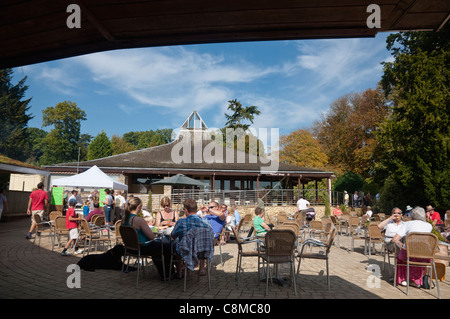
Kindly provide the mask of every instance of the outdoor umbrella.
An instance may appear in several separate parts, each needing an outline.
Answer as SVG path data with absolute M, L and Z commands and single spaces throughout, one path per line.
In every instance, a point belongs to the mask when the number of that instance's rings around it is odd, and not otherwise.
M 206 184 L 196 180 L 188 177 L 182 174 L 178 174 L 167 178 L 153 183 L 150 185 L 168 185 L 173 187 L 174 188 L 183 188 L 183 192 L 182 197 L 183 198 L 185 194 L 184 188 L 191 186 L 203 187 L 207 185 Z
M 174 187 L 179 186 L 177 187 L 195 186 L 200 187 L 204 187 L 206 184 L 196 180 L 188 177 L 182 174 L 178 174 L 162 180 L 153 183 L 150 185 L 169 185 Z

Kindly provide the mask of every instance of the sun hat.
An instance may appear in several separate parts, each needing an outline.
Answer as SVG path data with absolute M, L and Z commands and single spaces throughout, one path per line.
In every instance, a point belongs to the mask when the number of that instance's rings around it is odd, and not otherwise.
M 410 205 L 407 205 L 406 210 L 407 211 L 409 211 L 413 209 Z

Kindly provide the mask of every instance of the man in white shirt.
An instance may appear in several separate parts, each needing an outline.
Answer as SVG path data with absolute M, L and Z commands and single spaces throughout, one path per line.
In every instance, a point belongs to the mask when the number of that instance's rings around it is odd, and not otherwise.
M 371 206 L 367 206 L 367 210 L 365 216 L 366 214 L 369 218 L 369 221 L 372 217 L 373 213 L 371 209 Z
M 299 199 L 297 202 L 297 208 L 301 215 L 301 219 L 302 219 L 304 226 L 306 223 L 306 212 L 310 205 L 310 202 L 305 199 L 304 199 L 302 195 L 301 196 L 300 194 Z

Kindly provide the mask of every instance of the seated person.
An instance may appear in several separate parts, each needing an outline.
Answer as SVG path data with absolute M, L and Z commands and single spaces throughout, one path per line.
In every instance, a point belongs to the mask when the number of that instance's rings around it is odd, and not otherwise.
M 197 213 L 197 204 L 194 200 L 190 199 L 186 199 L 183 204 L 186 218 L 179 219 L 175 225 L 171 235 L 172 238 L 175 239 L 174 244 L 174 248 L 175 252 L 180 255 L 178 248 L 178 244 L 181 239 L 187 234 L 190 229 L 195 228 L 207 228 L 212 227 L 202 219 Z M 176 259 L 179 261 L 175 262 L 177 269 L 177 277 L 181 279 L 183 275 L 182 272 L 184 269 L 179 258 Z M 202 259 L 199 267 L 200 275 L 205 275 L 206 273 L 204 260 Z
M 100 202 L 96 201 L 94 203 L 94 210 L 93 210 L 87 215 L 86 220 L 88 222 L 90 222 L 93 216 L 96 215 L 104 215 L 103 211 L 99 208 L 99 203 Z
M 152 256 L 152 260 L 158 271 L 161 277 L 161 280 L 168 280 L 171 273 L 169 269 L 170 265 L 168 262 L 164 263 L 165 267 L 163 272 L 163 266 L 161 258 L 161 246 L 163 244 L 164 260 L 170 260 L 171 254 L 170 244 L 155 238 L 156 236 L 151 230 L 144 218 L 138 216 L 142 209 L 142 201 L 137 197 L 133 197 L 126 203 L 124 217 L 121 224 L 125 226 L 130 226 L 136 229 L 139 238 L 140 250 L 142 255 L 148 255 Z M 165 271 L 166 278 L 164 278 L 164 271 Z
M 226 222 L 226 214 L 219 207 L 218 203 L 214 201 L 210 201 L 209 208 L 206 215 L 202 218 L 209 223 L 213 230 L 215 235 L 215 238 L 218 239 L 223 227 L 225 226 Z
M 393 247 L 391 243 L 392 239 L 397 233 L 404 222 L 402 220 L 402 212 L 398 207 L 394 207 L 391 212 L 391 217 L 387 218 L 378 224 L 379 229 L 384 232 L 384 236 L 385 242 L 390 245 L 388 245 L 389 249 L 393 250 Z
M 264 235 L 273 228 L 273 224 L 266 224 L 264 221 L 264 210 L 260 207 L 256 207 L 255 210 L 255 215 L 256 215 L 253 221 L 254 226 L 256 233 L 257 236 L 262 236 Z
M 333 215 L 339 220 L 343 214 L 342 210 L 340 209 L 339 205 L 337 205 L 333 212 Z

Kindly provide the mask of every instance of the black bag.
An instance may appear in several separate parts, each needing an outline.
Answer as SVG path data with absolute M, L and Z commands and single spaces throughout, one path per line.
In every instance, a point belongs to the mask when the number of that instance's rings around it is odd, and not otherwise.
M 428 275 L 423 275 L 423 283 L 422 288 L 427 289 L 431 289 L 430 282 L 430 276 Z

